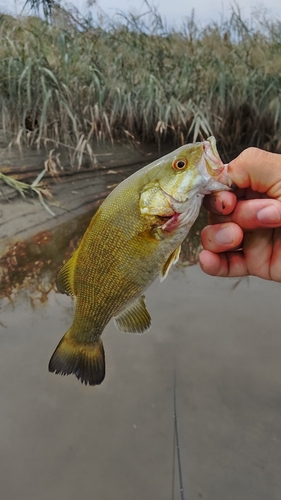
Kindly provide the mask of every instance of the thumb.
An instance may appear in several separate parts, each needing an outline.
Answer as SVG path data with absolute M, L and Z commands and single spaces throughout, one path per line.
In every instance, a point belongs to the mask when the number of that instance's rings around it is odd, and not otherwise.
M 254 191 L 268 195 L 269 197 L 281 200 L 281 155 L 265 151 L 257 148 L 253 147 L 246 149 L 236 158 L 229 163 L 228 172 L 233 182 L 240 188 L 246 188 L 250 187 Z

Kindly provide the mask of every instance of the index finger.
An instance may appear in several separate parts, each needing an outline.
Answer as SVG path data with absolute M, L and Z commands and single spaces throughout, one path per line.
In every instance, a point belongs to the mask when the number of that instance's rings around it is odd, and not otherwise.
M 203 202 L 206 209 L 210 212 L 221 215 L 227 215 L 231 213 L 234 209 L 236 205 L 237 201 L 236 195 L 232 192 L 228 191 L 218 191 L 220 192 L 215 192 L 205 196 Z

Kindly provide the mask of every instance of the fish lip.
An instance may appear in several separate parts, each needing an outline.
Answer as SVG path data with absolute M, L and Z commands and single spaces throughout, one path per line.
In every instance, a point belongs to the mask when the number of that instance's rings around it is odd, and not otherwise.
M 203 142 L 203 148 L 206 166 L 208 174 L 212 177 L 216 177 L 217 176 L 224 170 L 224 166 L 222 161 L 220 157 L 215 155 L 212 148 L 216 147 L 208 140 Z

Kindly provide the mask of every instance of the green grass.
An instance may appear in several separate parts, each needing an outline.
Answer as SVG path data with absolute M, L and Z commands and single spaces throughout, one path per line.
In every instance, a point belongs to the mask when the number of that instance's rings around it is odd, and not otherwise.
M 92 157 L 96 143 L 124 139 L 129 135 L 143 142 L 171 142 L 176 145 L 204 138 L 213 132 L 224 151 L 233 152 L 250 144 L 272 150 L 281 150 L 281 22 L 271 22 L 265 17 L 243 20 L 236 9 L 227 20 L 200 28 L 193 16 L 177 31 L 167 30 L 158 14 L 151 12 L 147 18 L 121 15 L 119 23 L 101 19 L 98 25 L 90 20 L 78 26 L 70 12 L 58 9 L 50 23 L 31 16 L 17 19 L 4 15 L 0 16 L 0 94 L 1 128 L 13 133 L 14 141 L 20 147 L 24 144 L 41 146 L 45 144 L 51 149 L 64 145 L 69 148 L 72 164 L 81 165 L 84 154 Z

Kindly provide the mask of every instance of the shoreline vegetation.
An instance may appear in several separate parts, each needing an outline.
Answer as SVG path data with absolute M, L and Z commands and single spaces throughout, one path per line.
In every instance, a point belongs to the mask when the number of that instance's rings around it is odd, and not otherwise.
M 281 22 L 261 14 L 248 20 L 242 18 L 237 5 L 229 18 L 218 23 L 212 22 L 201 28 L 194 16 L 187 18 L 179 29 L 168 29 L 156 10 L 148 5 L 148 14 L 140 16 L 120 14 L 118 21 L 101 16 L 96 19 L 81 17 L 74 7 L 63 8 L 56 2 L 44 2 L 53 9 L 45 12 L 45 19 L 31 15 L 16 17 L 0 14 L 0 72 L 1 116 L 0 127 L 9 139 L 9 146 L 46 148 L 53 167 L 61 168 L 58 150 L 66 153 L 71 166 L 76 167 L 93 162 L 95 149 L 106 142 L 128 141 L 132 144 L 147 143 L 180 145 L 187 142 L 201 140 L 211 134 L 215 136 L 226 161 L 243 148 L 252 145 L 275 151 L 281 151 L 281 99 L 279 90 L 281 85 Z M 29 4 L 34 7 L 41 3 L 33 0 Z

